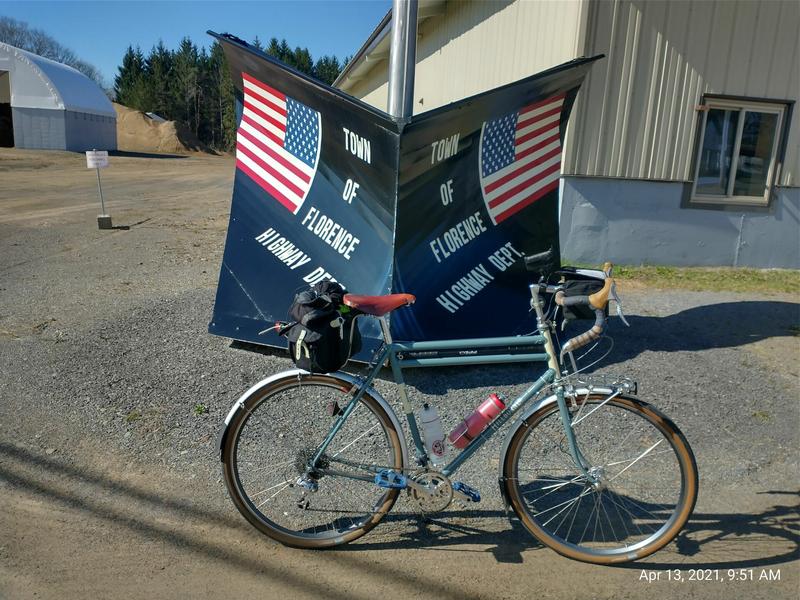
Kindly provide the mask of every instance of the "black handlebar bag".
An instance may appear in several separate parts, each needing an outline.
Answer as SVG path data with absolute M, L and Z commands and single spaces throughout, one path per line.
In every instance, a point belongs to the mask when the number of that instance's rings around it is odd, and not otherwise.
M 557 283 L 562 286 L 566 297 L 583 296 L 588 296 L 599 291 L 604 287 L 605 277 L 603 271 L 592 269 L 581 269 L 573 267 L 563 267 L 551 276 L 552 283 Z M 589 306 L 581 305 L 563 306 L 564 319 L 568 321 L 577 320 L 596 320 L 594 310 Z M 609 310 L 606 306 L 606 317 Z
M 349 315 L 349 308 L 343 305 L 344 288 L 337 283 L 326 281 L 317 284 L 312 288 L 296 295 L 289 309 L 289 317 L 294 320 L 280 330 L 280 334 L 285 336 L 289 343 L 290 356 L 297 367 L 310 372 L 319 373 L 333 372 L 344 366 L 350 357 L 361 349 L 361 336 L 353 316 Z

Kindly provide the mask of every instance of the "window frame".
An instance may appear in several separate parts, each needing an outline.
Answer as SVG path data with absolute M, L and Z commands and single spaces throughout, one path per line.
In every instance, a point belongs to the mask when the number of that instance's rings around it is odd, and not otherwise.
M 705 95 L 703 99 L 702 111 L 696 145 L 694 151 L 694 164 L 689 201 L 692 206 L 704 205 L 740 207 L 765 207 L 769 206 L 779 169 L 784 128 L 789 107 L 786 101 Z M 762 196 L 735 196 L 733 192 L 740 151 L 746 112 L 757 112 L 777 115 L 776 126 L 767 173 L 765 191 Z M 711 109 L 732 110 L 738 111 L 738 116 L 730 169 L 728 173 L 728 185 L 725 195 L 714 195 L 698 193 L 697 186 L 708 115 Z

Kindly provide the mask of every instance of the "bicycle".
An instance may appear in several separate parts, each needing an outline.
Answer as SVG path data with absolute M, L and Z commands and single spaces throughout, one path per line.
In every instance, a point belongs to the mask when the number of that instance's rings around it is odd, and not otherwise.
M 537 323 L 535 335 L 445 341 L 393 342 L 386 314 L 414 301 L 413 295 L 345 296 L 345 302 L 357 315 L 378 318 L 384 339 L 364 377 L 345 373 L 313 374 L 294 369 L 268 377 L 245 392 L 229 412 L 218 442 L 226 486 L 237 509 L 257 530 L 286 545 L 302 548 L 328 548 L 351 542 L 373 529 L 390 510 L 403 489 L 425 514 L 444 510 L 455 498 L 464 503 L 479 503 L 481 494 L 466 484 L 450 479 L 462 464 L 510 419 L 516 416 L 501 451 L 498 477 L 507 512 L 510 506 L 525 528 L 544 545 L 569 558 L 597 564 L 611 564 L 639 559 L 654 553 L 675 538 L 689 519 L 697 497 L 698 475 L 694 456 L 686 438 L 668 417 L 636 397 L 636 383 L 625 377 L 608 379 L 581 375 L 573 357 L 574 350 L 602 337 L 610 298 L 616 301 L 618 314 L 624 320 L 609 262 L 605 264 L 603 289 L 589 296 L 565 297 L 563 286 L 542 280 L 529 286 Z M 433 469 L 407 392 L 401 371 L 408 367 L 544 361 L 548 369 L 444 467 Z M 556 355 L 553 313 L 561 307 L 590 307 L 597 317 L 590 331 L 569 340 Z M 392 371 L 416 455 L 410 460 L 400 420 L 390 404 L 370 385 L 387 362 Z M 449 351 L 460 348 L 524 348 L 542 344 L 544 352 L 500 352 L 491 356 L 408 357 L 410 352 Z M 540 269 L 545 254 L 525 258 L 530 270 Z M 553 308 L 545 313 L 544 295 L 551 297 Z M 570 357 L 572 371 L 562 370 L 565 356 Z

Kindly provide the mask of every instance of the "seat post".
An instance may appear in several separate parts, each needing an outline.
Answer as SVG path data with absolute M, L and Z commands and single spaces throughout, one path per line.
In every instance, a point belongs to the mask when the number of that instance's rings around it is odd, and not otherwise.
M 392 343 L 392 337 L 390 331 L 388 319 L 386 315 L 378 317 L 380 324 L 384 340 L 387 345 Z

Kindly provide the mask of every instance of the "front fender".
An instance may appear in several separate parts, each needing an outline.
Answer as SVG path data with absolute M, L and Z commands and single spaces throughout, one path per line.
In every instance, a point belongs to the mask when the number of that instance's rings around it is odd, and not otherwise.
M 506 493 L 504 482 L 504 467 L 507 453 L 512 439 L 519 428 L 523 426 L 525 421 L 535 413 L 541 409 L 556 403 L 557 397 L 555 393 L 536 402 L 522 412 L 513 422 L 506 435 L 499 455 L 498 476 L 502 498 L 507 511 L 509 509 L 510 503 Z M 591 390 L 587 388 L 579 388 L 574 391 L 577 396 L 581 396 L 589 394 L 612 394 L 617 390 L 607 387 L 595 387 L 593 386 Z
M 257 383 L 242 394 L 229 411 L 217 439 L 217 452 L 222 462 L 222 453 L 228 434 L 231 422 L 236 413 L 252 395 L 260 391 L 265 387 L 285 378 L 293 378 L 299 375 L 309 375 L 307 371 L 299 369 L 293 369 L 275 374 Z M 407 447 L 402 427 L 394 411 L 388 401 L 372 386 L 365 391 L 376 400 L 388 415 L 398 433 L 403 459 L 403 464 L 407 464 L 408 460 Z M 325 375 L 339 379 L 351 385 L 356 385 L 360 383 L 354 376 L 344 372 L 338 371 Z

